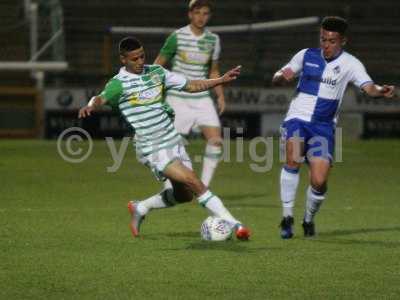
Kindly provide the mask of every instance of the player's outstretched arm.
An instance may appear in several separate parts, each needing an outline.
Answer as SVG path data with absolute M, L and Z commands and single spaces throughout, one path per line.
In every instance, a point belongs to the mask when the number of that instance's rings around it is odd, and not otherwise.
M 101 106 L 105 104 L 106 102 L 106 100 L 105 100 L 99 96 L 95 96 L 93 97 L 92 97 L 86 106 L 82 107 L 79 111 L 78 117 L 80 118 L 84 118 L 90 116 L 91 114 L 96 108 Z
M 372 97 L 376 97 L 393 98 L 395 94 L 395 87 L 392 85 L 382 85 L 382 86 L 371 83 L 366 85 L 362 87 L 362 89 L 368 96 Z
M 198 92 L 204 91 L 215 87 L 224 84 L 228 83 L 236 79 L 240 74 L 241 70 L 241 66 L 238 66 L 226 72 L 223 76 L 214 79 L 200 80 L 192 80 L 188 81 L 188 82 L 184 88 L 185 91 L 193 93 Z

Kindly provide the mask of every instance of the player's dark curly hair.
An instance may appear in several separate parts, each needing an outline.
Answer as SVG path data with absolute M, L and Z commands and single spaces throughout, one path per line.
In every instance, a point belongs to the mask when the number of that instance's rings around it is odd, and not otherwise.
M 345 35 L 348 27 L 348 25 L 347 21 L 343 18 L 336 16 L 328 16 L 323 19 L 321 23 L 321 27 L 325 30 L 340 33 L 341 35 Z
M 208 7 L 211 11 L 212 7 L 212 1 L 210 0 L 191 0 L 189 3 L 189 11 L 191 11 L 195 9 L 196 8 Z
M 141 48 L 143 46 L 142 44 L 137 38 L 133 37 L 126 37 L 119 41 L 119 51 L 120 55 L 124 55 L 128 52 Z

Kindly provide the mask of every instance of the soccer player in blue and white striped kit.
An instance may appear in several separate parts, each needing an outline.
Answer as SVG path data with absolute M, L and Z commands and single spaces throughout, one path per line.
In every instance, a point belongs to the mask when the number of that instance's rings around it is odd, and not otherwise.
M 296 93 L 292 100 L 287 114 L 282 126 L 282 138 L 285 142 L 286 154 L 286 162 L 282 169 L 280 179 L 280 193 L 283 209 L 283 218 L 280 225 L 282 238 L 287 239 L 293 237 L 293 210 L 299 179 L 299 169 L 304 157 L 309 166 L 310 182 L 306 195 L 306 206 L 303 222 L 304 236 L 311 237 L 315 235 L 315 227 L 313 219 L 326 196 L 328 176 L 333 158 L 335 130 L 338 114 L 345 90 L 350 81 L 371 97 L 379 97 L 392 98 L 394 94 L 394 86 L 374 84 L 361 62 L 355 57 L 343 50 L 346 43 L 346 32 L 348 25 L 346 20 L 338 16 L 325 17 L 322 21 L 320 31 L 320 48 L 310 48 L 299 51 L 286 66 L 275 73 L 272 82 L 277 85 L 290 82 L 299 77 Z

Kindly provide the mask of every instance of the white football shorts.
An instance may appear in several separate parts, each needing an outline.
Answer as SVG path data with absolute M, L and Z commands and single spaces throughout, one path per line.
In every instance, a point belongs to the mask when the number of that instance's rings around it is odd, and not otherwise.
M 137 157 L 140 162 L 150 168 L 152 172 L 159 181 L 164 181 L 167 179 L 164 175 L 163 172 L 169 164 L 176 160 L 180 160 L 187 168 L 193 169 L 191 160 L 187 153 L 183 144 L 181 143 L 176 145 L 169 148 L 160 149 L 156 152 L 149 154 L 145 156 L 141 156 L 139 153 Z
M 173 109 L 175 113 L 175 119 L 174 124 L 177 131 L 181 134 L 186 135 L 190 132 L 192 128 L 197 127 L 222 127 L 216 110 L 213 101 L 210 97 L 203 99 L 183 99 L 168 95 L 166 99 L 168 103 Z

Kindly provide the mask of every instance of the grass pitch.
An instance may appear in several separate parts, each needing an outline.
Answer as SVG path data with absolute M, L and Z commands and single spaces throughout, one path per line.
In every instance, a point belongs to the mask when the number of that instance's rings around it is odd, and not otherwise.
M 329 195 L 316 219 L 318 236 L 313 239 L 304 239 L 300 228 L 304 205 L 307 169 L 303 168 L 296 207 L 295 236 L 292 240 L 280 240 L 278 228 L 281 214 L 278 188 L 280 167 L 276 154 L 272 170 L 265 173 L 254 173 L 250 168 L 251 161 L 246 149 L 243 163 L 221 163 L 211 189 L 221 197 L 233 214 L 251 227 L 253 234 L 250 242 L 231 241 L 218 243 L 200 241 L 199 226 L 207 215 L 205 210 L 194 202 L 169 209 L 154 211 L 147 217 L 142 229 L 143 239 L 133 240 L 128 227 L 129 218 L 126 206 L 129 199 L 142 199 L 159 191 L 161 187 L 147 168 L 137 163 L 131 146 L 120 168 L 116 173 L 108 173 L 105 169 L 113 164 L 109 151 L 104 141 L 95 142 L 92 156 L 83 163 L 73 164 L 63 161 L 57 153 L 56 143 L 52 141 L 11 141 L 1 140 L 0 145 L 0 299 L 285 299 L 289 298 L 308 299 L 400 299 L 400 186 L 399 181 L 400 159 L 400 140 L 347 142 L 344 146 L 343 157 L 344 162 L 335 164 L 330 178 Z M 204 144 L 195 141 L 188 149 L 192 154 L 201 153 Z

